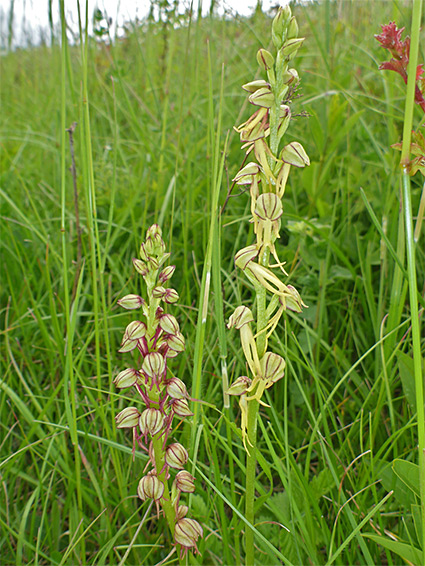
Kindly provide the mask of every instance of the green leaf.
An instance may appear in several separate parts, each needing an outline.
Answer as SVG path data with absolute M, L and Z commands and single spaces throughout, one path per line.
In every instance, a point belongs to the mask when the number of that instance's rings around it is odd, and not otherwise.
M 419 564 L 423 563 L 422 557 L 422 551 L 412 545 L 405 543 L 391 540 L 385 537 L 369 533 L 364 533 L 363 536 L 368 538 L 381 545 L 385 548 L 396 554 L 405 560 L 414 564 Z
M 397 355 L 400 378 L 402 383 L 403 391 L 410 406 L 415 413 L 416 410 L 416 406 L 415 385 L 413 363 L 413 358 L 403 352 L 398 351 Z
M 399 459 L 393 461 L 392 468 L 394 472 L 409 489 L 420 499 L 420 494 L 419 487 L 420 483 L 419 478 L 419 466 L 411 462 Z
M 418 541 L 421 541 L 422 531 L 422 524 L 421 509 L 420 505 L 414 505 L 411 506 L 413 520 L 415 528 L 416 536 Z
M 380 472 L 380 476 L 382 484 L 387 491 L 394 491 L 394 496 L 398 502 L 403 508 L 407 509 L 416 502 L 411 490 L 407 486 L 395 473 L 391 466 L 392 465 L 387 464 Z

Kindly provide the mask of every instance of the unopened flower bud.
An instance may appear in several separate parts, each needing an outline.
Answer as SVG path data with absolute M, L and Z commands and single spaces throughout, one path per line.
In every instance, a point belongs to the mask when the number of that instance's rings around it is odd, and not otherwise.
M 137 426 L 140 415 L 139 411 L 134 407 L 127 407 L 115 416 L 116 424 L 117 428 L 133 428 Z
M 133 259 L 133 264 L 137 272 L 143 276 L 144 278 L 148 273 L 149 271 L 147 266 L 145 262 L 141 260 L 134 258 Z
M 169 280 L 172 276 L 175 270 L 175 266 L 173 265 L 169 265 L 171 266 L 164 267 L 164 268 L 159 275 L 158 280 L 159 278 L 160 283 L 164 283 Z
M 272 384 L 283 378 L 285 370 L 286 362 L 281 356 L 271 352 L 267 352 L 260 361 L 260 365 L 262 370 L 262 375 L 263 379 Z
M 254 320 L 253 314 L 249 308 L 245 306 L 238 306 L 233 313 L 229 319 L 227 326 L 229 329 L 233 327 L 239 329 L 246 324 L 253 322 Z
M 259 89 L 262 88 L 270 88 L 270 84 L 266 81 L 264 79 L 260 79 L 258 80 L 252 81 L 243 85 L 242 86 L 243 89 L 248 92 L 253 93 Z
M 159 432 L 161 431 L 164 425 L 164 417 L 161 411 L 157 409 L 153 408 L 148 408 L 143 411 L 139 419 L 139 426 L 142 434 L 145 435 L 149 434 L 153 437 Z
M 227 395 L 236 395 L 236 396 L 244 394 L 250 386 L 252 382 L 252 381 L 249 377 L 245 376 L 240 376 L 229 388 L 226 392 Z
M 249 102 L 254 105 L 266 108 L 270 108 L 275 102 L 275 98 L 273 94 L 269 88 L 262 88 L 252 93 L 248 98 Z
M 198 538 L 203 536 L 203 532 L 202 528 L 197 521 L 185 517 L 177 521 L 175 528 L 174 535 L 175 542 L 185 548 L 194 548 L 197 552 L 197 547 L 196 545 Z
M 143 338 L 146 333 L 146 324 L 140 321 L 132 321 L 126 328 L 121 345 L 119 352 L 123 353 L 131 351 L 136 348 L 138 340 Z
M 291 18 L 292 14 L 290 7 L 288 5 L 279 9 L 272 23 L 272 39 L 276 49 L 280 49 L 283 43 L 289 22 Z
M 274 64 L 274 58 L 272 54 L 268 51 L 262 48 L 258 50 L 257 55 L 257 61 L 261 68 L 266 71 L 272 68 Z
M 162 315 L 159 321 L 159 325 L 162 330 L 166 333 L 169 334 L 177 334 L 178 331 L 179 333 L 179 325 L 176 318 L 172 315 L 170 314 L 166 314 Z
M 147 264 L 148 272 L 153 272 L 157 271 L 159 267 L 159 263 L 157 259 L 151 256 L 147 258 Z
M 258 250 L 256 245 L 251 245 L 238 251 L 235 256 L 235 263 L 240 269 L 244 270 L 246 266 L 258 256 Z
M 176 334 L 171 334 L 167 336 L 166 340 L 167 346 L 168 344 L 169 349 L 177 353 L 184 351 L 185 347 L 185 341 L 184 337 L 181 332 L 177 332 Z M 174 356 L 170 356 L 168 352 L 167 353 L 167 357 L 172 357 Z
M 288 40 L 293 39 L 298 37 L 298 25 L 295 17 L 292 17 L 289 24 L 287 32 L 287 38 Z
M 154 475 L 149 474 L 140 479 L 138 486 L 137 491 L 139 498 L 144 501 L 149 498 L 157 501 L 161 499 L 163 495 L 164 491 L 164 484 Z
M 301 46 L 304 41 L 305 38 L 293 38 L 295 39 L 290 39 L 284 43 L 283 47 L 281 49 L 282 56 L 288 60 L 290 60 L 294 58 L 298 50 Z
M 308 156 L 303 147 L 299 142 L 292 142 L 285 146 L 282 151 L 280 155 L 280 159 L 286 163 L 301 168 L 310 165 L 310 161 Z
M 253 180 L 253 176 L 257 175 L 261 170 L 260 164 L 254 162 L 250 162 L 241 169 L 232 181 L 240 185 L 251 184 Z
M 166 290 L 163 286 L 158 286 L 153 289 L 152 294 L 153 298 L 157 299 L 161 299 L 164 297 Z
M 183 381 L 176 377 L 172 377 L 167 383 L 166 389 L 168 396 L 174 399 L 184 399 L 188 398 L 188 395 L 186 387 Z
M 157 224 L 152 224 L 147 230 L 146 235 L 146 239 L 147 239 L 156 235 L 162 236 L 162 232 L 161 227 Z
M 182 418 L 187 418 L 185 417 L 193 416 L 193 414 L 190 410 L 188 403 L 186 399 L 174 399 L 170 401 L 170 406 L 173 412 L 178 416 Z
M 141 370 L 144 374 L 150 378 L 157 378 L 161 377 L 164 373 L 166 368 L 164 357 L 158 352 L 151 352 L 144 358 Z
M 176 303 L 179 299 L 179 296 L 176 290 L 172 288 L 168 288 L 165 292 L 163 299 L 167 304 L 172 304 Z
M 128 310 L 132 310 L 140 308 L 145 302 L 143 298 L 137 295 L 133 294 L 130 294 L 125 296 L 117 301 L 117 304 L 124 308 Z
M 188 459 L 188 454 L 185 448 L 181 444 L 177 443 L 173 443 L 166 448 L 165 453 L 165 458 L 166 464 L 172 468 L 177 469 L 183 469 Z
M 185 470 L 180 470 L 176 475 L 174 482 L 176 489 L 181 492 L 188 493 L 193 493 L 195 490 L 195 479 L 189 472 Z
M 273 193 L 267 192 L 269 193 L 264 193 L 259 196 L 256 202 L 255 211 L 255 215 L 262 220 L 276 221 L 282 216 L 283 212 L 281 199 L 277 195 Z
M 295 312 L 301 312 L 302 307 L 308 307 L 302 300 L 300 295 L 296 289 L 291 285 L 287 286 L 288 293 L 284 297 L 280 297 L 280 301 L 283 306 L 287 309 L 291 310 Z
M 136 384 L 140 376 L 138 372 L 135 369 L 129 368 L 122 371 L 115 377 L 114 382 L 117 388 L 125 388 L 130 387 Z
M 151 250 L 151 255 L 154 255 L 161 259 L 165 251 L 165 244 L 162 238 L 159 234 L 156 234 L 147 239 L 147 244 L 149 241 L 149 247 Z
M 184 505 L 179 505 L 176 510 L 176 521 L 178 521 L 184 518 L 187 514 L 189 509 L 188 506 Z

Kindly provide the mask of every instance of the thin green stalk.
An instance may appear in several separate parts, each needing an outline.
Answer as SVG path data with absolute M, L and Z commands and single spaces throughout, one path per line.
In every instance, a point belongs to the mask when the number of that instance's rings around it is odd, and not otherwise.
M 255 484 L 257 459 L 256 455 L 257 433 L 257 424 L 259 405 L 258 400 L 251 400 L 248 405 L 248 422 L 247 429 L 248 447 L 246 469 L 246 484 L 245 507 L 245 516 L 251 525 L 254 525 L 255 515 L 254 511 L 255 495 Z M 254 566 L 254 531 L 250 528 L 246 527 L 245 540 L 245 549 L 246 555 L 245 562 L 246 566 Z
M 213 246 L 215 241 L 214 234 L 217 227 L 218 202 L 224 167 L 224 161 L 226 153 L 229 135 L 226 139 L 221 161 L 219 161 L 219 147 L 220 141 L 222 109 L 224 68 L 222 72 L 221 82 L 219 112 L 214 150 L 214 167 L 212 185 L 212 192 L 210 218 L 209 236 L 203 270 L 195 341 L 194 360 L 192 384 L 192 394 L 195 399 L 200 399 L 202 383 L 202 369 L 203 347 L 206 328 L 209 300 L 211 277 Z M 192 403 L 192 409 L 194 414 L 193 419 L 191 438 L 191 447 L 193 447 L 193 441 L 196 434 L 197 423 L 199 418 L 199 403 Z M 212 102 L 212 84 L 210 84 L 210 98 Z
M 66 207 L 66 89 L 67 41 L 64 0 L 61 0 L 60 5 L 62 35 L 61 64 L 61 226 L 63 269 L 64 303 L 66 330 L 66 339 L 65 346 L 66 356 L 64 372 L 64 392 L 65 406 L 74 452 L 74 463 L 75 477 L 70 484 L 75 484 L 77 504 L 79 516 L 83 518 L 83 503 L 81 479 L 81 460 L 78 445 L 76 426 L 77 419 L 75 381 L 72 346 L 73 332 L 76 326 L 71 323 L 71 307 L 69 299 L 68 264 L 66 229 L 65 223 Z M 82 539 L 80 548 L 83 558 L 85 555 L 85 543 Z M 79 289 L 73 303 L 74 313 L 78 303 Z M 78 286 L 80 290 L 83 272 L 82 269 Z
M 413 225 L 410 178 L 407 167 L 409 161 L 412 125 L 413 119 L 416 78 L 416 71 L 418 56 L 420 27 L 422 8 L 422 0 L 413 0 L 412 25 L 406 101 L 404 119 L 402 154 L 401 158 L 402 174 L 403 203 L 405 222 L 410 304 L 411 314 L 412 338 L 414 369 L 418 433 L 419 465 L 422 529 L 422 542 L 423 560 L 425 564 L 425 410 L 424 387 L 423 380 L 419 314 L 418 309 L 417 284 L 415 257 L 415 246 Z

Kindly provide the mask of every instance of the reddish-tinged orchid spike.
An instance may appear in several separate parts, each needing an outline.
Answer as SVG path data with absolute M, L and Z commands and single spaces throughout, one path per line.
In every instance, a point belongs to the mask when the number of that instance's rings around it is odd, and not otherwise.
M 394 59 L 389 60 L 391 61 L 386 61 L 379 66 L 379 70 L 392 70 L 400 74 L 404 81 L 406 85 L 407 83 L 407 72 L 404 65 L 402 61 Z
M 403 51 L 404 44 L 401 40 L 401 35 L 405 28 L 397 29 L 395 22 L 391 22 L 386 25 L 381 25 L 382 29 L 382 33 L 374 36 L 381 44 L 382 47 L 388 49 L 395 55 L 401 56 Z

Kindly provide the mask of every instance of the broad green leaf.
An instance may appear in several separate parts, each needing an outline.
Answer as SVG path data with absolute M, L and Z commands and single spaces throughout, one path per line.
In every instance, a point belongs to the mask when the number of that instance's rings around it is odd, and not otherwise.
M 419 483 L 419 466 L 411 462 L 399 459 L 393 461 L 392 468 L 394 472 L 411 491 L 420 498 Z
M 423 563 L 423 554 L 421 550 L 409 544 L 397 541 L 394 541 L 388 538 L 373 534 L 369 533 L 364 533 L 363 536 L 368 538 L 379 544 L 385 548 L 396 554 L 405 560 L 414 564 L 419 565 Z
M 403 352 L 399 351 L 397 354 L 398 363 L 400 378 L 402 383 L 403 391 L 409 404 L 413 411 L 416 411 L 416 406 L 415 385 L 413 363 L 413 358 Z

